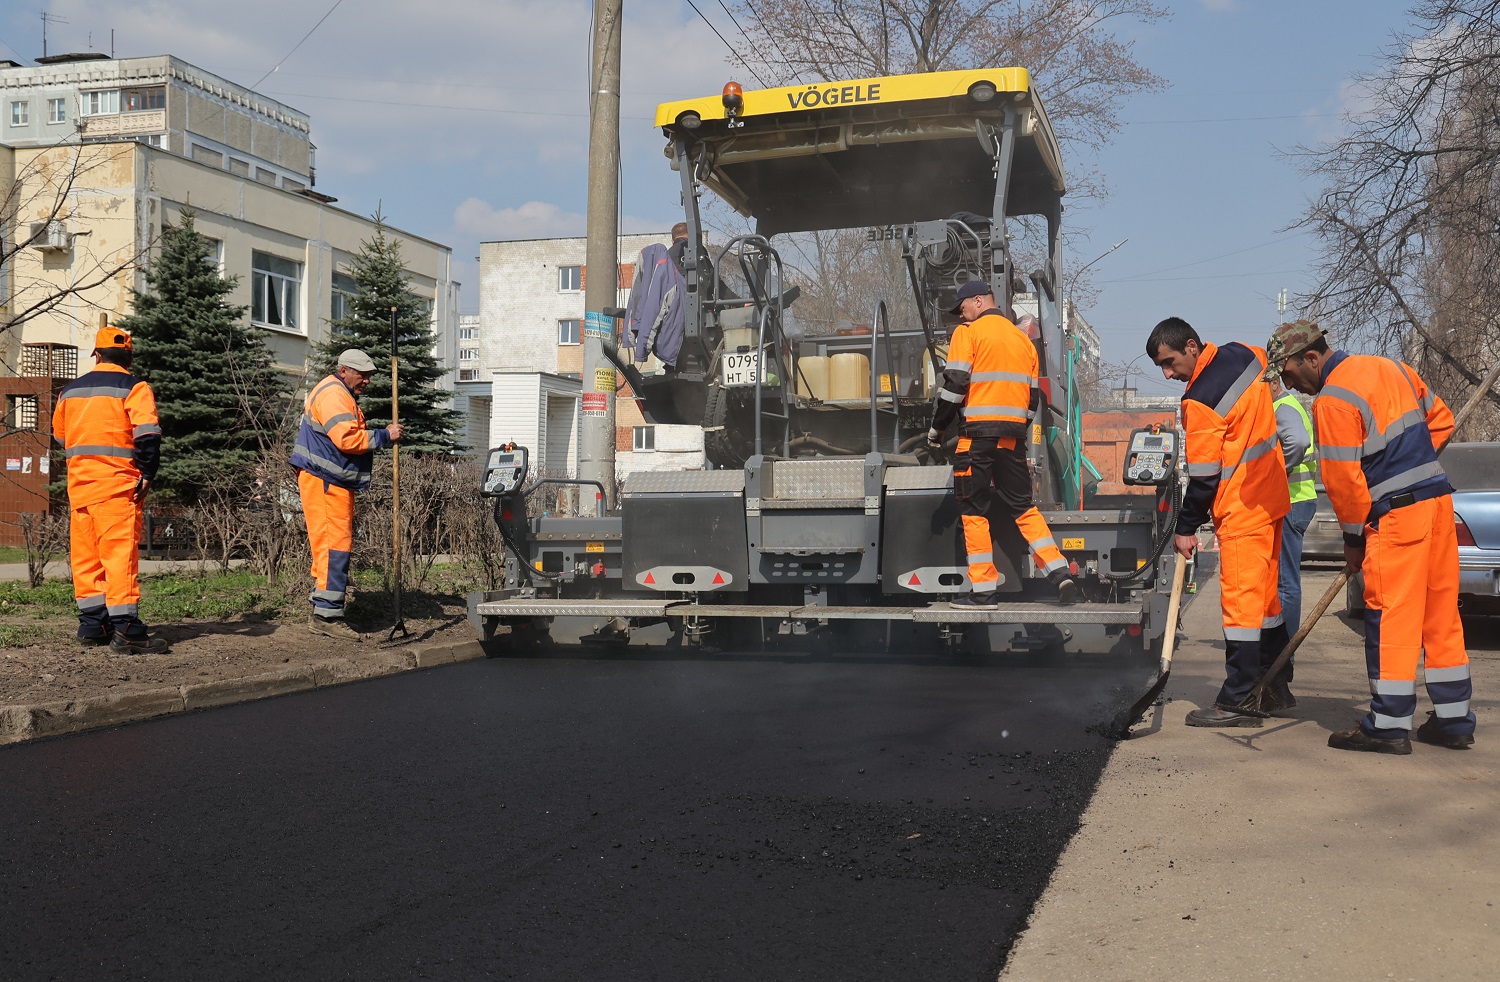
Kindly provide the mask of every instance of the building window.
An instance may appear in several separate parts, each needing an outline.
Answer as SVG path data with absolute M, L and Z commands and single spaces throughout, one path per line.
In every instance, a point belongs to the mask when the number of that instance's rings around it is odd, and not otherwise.
M 119 113 L 119 89 L 84 92 L 80 94 L 82 114 L 86 116 L 101 115 L 110 115 Z
M 250 165 L 247 161 L 236 158 L 230 157 L 228 163 L 228 170 L 235 175 L 248 178 L 250 175 Z
M 10 396 L 4 423 L 6 428 L 13 431 L 36 430 L 38 420 L 38 396 L 18 394 Z
M 655 450 L 654 426 L 634 426 L 633 431 L 633 450 L 637 452 L 649 452 Z
M 258 167 L 255 170 L 255 180 L 260 183 L 274 187 L 276 184 L 276 174 L 269 170 Z
M 255 324 L 297 330 L 298 309 L 300 292 L 301 264 L 279 257 L 259 252 L 252 252 L 251 305 L 251 317 Z
M 208 247 L 206 259 L 221 275 L 224 268 L 224 245 L 222 240 L 207 236 L 202 236 Z
M 580 333 L 581 323 L 580 319 L 564 319 L 558 321 L 558 345 L 580 345 L 581 338 Z
M 331 316 L 333 321 L 338 322 L 355 316 L 353 301 L 359 290 L 358 284 L 353 277 L 343 273 L 335 272 L 332 275 L 332 293 Z
M 582 266 L 561 266 L 559 270 L 559 292 L 579 292 L 582 288 Z
M 12 126 L 20 126 L 29 124 L 29 102 L 25 101 L 12 101 L 10 105 L 11 112 L 10 117 L 10 122 Z
M 165 109 L 165 87 L 154 87 L 152 88 L 136 88 L 120 90 L 119 100 L 124 112 L 134 112 Z
M 62 98 L 52 98 L 48 100 L 48 123 L 61 123 L 66 121 L 66 99 Z
M 468 327 L 460 327 L 458 330 L 458 340 L 477 340 L 479 336 L 479 328 L 470 326 Z
M 480 356 L 479 348 L 460 348 L 458 355 L 459 361 L 478 361 Z
M 460 369 L 458 374 L 460 382 L 469 381 L 478 381 L 480 373 L 478 369 L 467 368 Z

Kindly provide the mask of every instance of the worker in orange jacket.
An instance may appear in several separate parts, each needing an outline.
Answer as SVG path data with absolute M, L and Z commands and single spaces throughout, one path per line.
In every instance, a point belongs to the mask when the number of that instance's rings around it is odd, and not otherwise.
M 1457 750 L 1473 745 L 1476 718 L 1470 707 L 1472 684 L 1458 604 L 1459 562 L 1450 484 L 1436 454 L 1452 436 L 1455 424 L 1451 411 L 1410 366 L 1392 359 L 1332 351 L 1318 325 L 1300 322 L 1279 327 L 1268 347 L 1272 354 L 1269 372 L 1278 372 L 1285 385 L 1316 396 L 1313 406 L 1323 483 L 1343 530 L 1346 562 L 1364 573 L 1366 663 L 1372 693 L 1371 708 L 1356 727 L 1331 734 L 1327 745 L 1337 749 L 1409 755 L 1410 735 L 1416 708 L 1416 667 L 1425 658 L 1425 685 L 1435 710 L 1415 732 L 1420 741 Z
M 139 548 L 143 501 L 159 467 L 161 435 L 154 394 L 149 384 L 130 374 L 134 342 L 128 333 L 106 325 L 97 332 L 93 353 L 98 363 L 94 370 L 68 383 L 60 392 L 53 411 L 53 435 L 64 449 L 70 512 L 70 561 L 79 618 L 78 638 L 86 644 L 106 645 L 116 654 L 153 654 L 168 650 L 165 640 L 151 637 L 139 616 Z
M 355 348 L 341 352 L 334 373 L 320 381 L 309 393 L 290 463 L 298 470 L 299 492 L 308 530 L 312 555 L 311 573 L 314 580 L 310 629 L 316 634 L 358 641 L 362 638 L 344 620 L 352 546 L 354 495 L 369 486 L 374 451 L 401 440 L 403 429 L 397 422 L 384 428 L 368 429 L 356 400 L 367 388 L 376 366 L 368 354 Z
M 1291 507 L 1270 387 L 1262 380 L 1267 358 L 1261 349 L 1235 342 L 1219 346 L 1204 343 L 1188 322 L 1172 316 L 1155 325 L 1145 349 L 1167 379 L 1186 382 L 1182 410 L 1188 483 L 1175 528 L 1174 548 L 1186 560 L 1197 548 L 1196 530 L 1212 518 L 1220 547 L 1219 560 L 1226 677 L 1212 707 L 1189 712 L 1187 725 L 1209 727 L 1258 726 L 1261 718 L 1241 711 L 1255 684 L 1290 639 L 1280 611 L 1277 587 L 1282 520 Z M 1295 706 L 1288 673 L 1275 680 L 1266 695 L 1273 713 Z
M 1072 602 L 1077 591 L 1068 566 L 1045 520 L 1032 503 L 1031 478 L 1024 448 L 1038 396 L 1038 359 L 1035 344 L 996 307 L 991 287 L 981 280 L 971 280 L 958 287 L 956 304 L 948 311 L 963 318 L 953 332 L 928 442 L 933 449 L 941 448 L 942 433 L 963 409 L 963 431 L 953 458 L 955 496 L 960 509 L 971 591 L 950 603 L 954 607 L 988 609 L 998 608 L 999 572 L 993 561 L 992 519 L 1013 522 L 1027 541 L 1034 562 L 1056 590 L 1062 603 Z

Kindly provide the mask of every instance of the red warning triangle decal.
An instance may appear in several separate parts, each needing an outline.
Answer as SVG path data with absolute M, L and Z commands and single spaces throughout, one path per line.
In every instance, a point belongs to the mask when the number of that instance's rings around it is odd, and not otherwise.
M 725 581 L 722 573 L 716 573 L 716 575 L 712 582 L 713 585 L 723 585 Z
M 651 572 L 647 572 L 643 583 L 647 585 L 655 585 L 655 581 L 654 576 Z
M 913 586 L 917 586 L 922 585 L 919 577 L 915 574 L 913 574 L 910 579 L 908 585 Z

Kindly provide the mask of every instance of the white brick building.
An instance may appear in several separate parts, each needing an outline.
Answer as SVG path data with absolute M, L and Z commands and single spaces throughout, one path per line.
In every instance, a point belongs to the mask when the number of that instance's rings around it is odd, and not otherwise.
M 579 415 L 576 404 L 581 389 L 586 240 L 580 237 L 480 243 L 480 309 L 476 340 L 461 340 L 458 391 L 470 401 L 471 445 L 495 445 L 513 439 L 533 448 L 533 469 L 557 476 L 576 476 Z M 616 471 L 621 477 L 635 470 L 698 469 L 704 464 L 702 432 L 697 426 L 649 426 L 625 388 L 616 402 Z M 612 272 L 618 288 L 618 306 L 627 304 L 636 256 L 646 245 L 670 242 L 668 233 L 622 236 L 619 241 L 619 269 Z M 480 441 L 477 423 L 489 409 L 488 439 Z M 473 344 L 478 352 L 466 358 L 463 350 Z M 469 321 L 460 324 L 460 338 Z

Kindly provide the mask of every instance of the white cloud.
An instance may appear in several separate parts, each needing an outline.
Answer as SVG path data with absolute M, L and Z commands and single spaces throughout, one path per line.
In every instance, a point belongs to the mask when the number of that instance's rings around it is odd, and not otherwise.
M 497 208 L 482 199 L 471 197 L 462 202 L 453 213 L 453 229 L 463 237 L 481 241 L 576 236 L 584 234 L 586 219 L 584 214 L 568 211 L 548 202 L 530 201 L 513 208 Z

